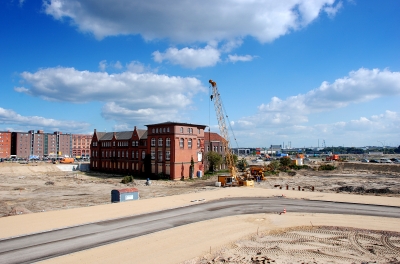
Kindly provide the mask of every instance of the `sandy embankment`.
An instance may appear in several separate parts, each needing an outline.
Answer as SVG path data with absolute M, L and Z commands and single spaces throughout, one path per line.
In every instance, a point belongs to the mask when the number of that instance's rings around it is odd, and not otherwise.
M 191 224 L 104 246 L 45 261 L 49 263 L 107 263 L 111 261 L 135 263 L 178 263 L 195 257 L 217 249 L 235 240 L 258 231 L 270 230 L 278 228 L 306 225 L 325 225 L 353 227 L 378 230 L 400 231 L 399 219 L 357 216 L 293 213 L 289 212 L 285 215 L 261 214 L 229 217 Z M 150 199 L 124 203 L 97 206 L 8 217 L 0 219 L 1 230 L 0 235 L 3 238 L 69 226 L 79 225 L 85 223 L 161 210 L 171 208 L 192 205 L 192 200 L 201 199 L 211 200 L 229 197 L 267 197 L 284 194 L 287 198 L 300 199 L 323 200 L 400 206 L 400 199 L 390 197 L 366 196 L 325 193 L 246 188 L 226 188 L 221 190 Z

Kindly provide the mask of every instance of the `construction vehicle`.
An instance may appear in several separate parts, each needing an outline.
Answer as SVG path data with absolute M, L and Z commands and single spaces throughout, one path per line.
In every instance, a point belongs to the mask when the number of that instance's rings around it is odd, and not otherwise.
M 326 157 L 326 161 L 339 161 L 340 160 L 339 155 L 335 154 L 334 154 L 330 156 L 328 156 Z
M 60 161 L 60 163 L 68 164 L 73 163 L 75 162 L 74 158 L 62 158 Z
M 219 177 L 219 180 L 224 181 L 224 183 L 221 182 L 221 184 L 227 183 L 232 186 L 234 185 L 245 186 L 254 186 L 254 182 L 255 181 L 251 180 L 250 173 L 248 172 L 240 176 L 234 162 L 233 154 L 230 147 L 229 140 L 228 130 L 226 124 L 221 98 L 218 89 L 217 84 L 213 80 L 209 80 L 212 89 L 211 100 L 213 100 L 217 119 L 221 135 L 223 138 L 223 146 L 225 150 L 225 162 L 228 167 L 229 171 L 229 175 L 227 176 Z

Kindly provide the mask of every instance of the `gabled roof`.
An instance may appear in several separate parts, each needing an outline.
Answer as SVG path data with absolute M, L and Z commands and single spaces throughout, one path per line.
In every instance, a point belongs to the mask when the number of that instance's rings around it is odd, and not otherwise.
M 139 139 L 147 139 L 147 130 L 140 129 L 136 129 Z
M 160 126 L 169 125 L 186 126 L 192 126 L 205 128 L 206 127 L 205 125 L 195 124 L 186 123 L 172 122 L 168 121 L 168 122 L 159 123 L 146 125 L 147 127 L 152 126 Z
M 104 133 L 104 135 L 98 140 L 112 140 L 114 133 L 117 140 L 127 140 L 132 138 L 133 131 L 124 131 L 122 132 L 110 132 Z
M 221 136 L 219 134 L 212 132 L 204 132 L 204 140 L 207 141 L 219 141 L 221 142 L 226 140 Z

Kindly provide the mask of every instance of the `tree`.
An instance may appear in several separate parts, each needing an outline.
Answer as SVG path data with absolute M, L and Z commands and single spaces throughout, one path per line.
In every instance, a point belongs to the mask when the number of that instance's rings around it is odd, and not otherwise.
M 221 155 L 216 152 L 212 151 L 211 151 L 207 153 L 206 157 L 209 163 L 209 171 L 213 172 L 215 168 L 222 164 L 223 159 Z
M 242 158 L 242 159 L 238 161 L 238 168 L 242 171 L 243 171 L 248 167 L 248 163 L 246 159 L 244 158 Z

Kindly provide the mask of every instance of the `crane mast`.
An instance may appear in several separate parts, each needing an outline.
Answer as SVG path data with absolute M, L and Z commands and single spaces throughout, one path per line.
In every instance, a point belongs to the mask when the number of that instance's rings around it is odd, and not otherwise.
M 233 177 L 237 180 L 237 173 L 232 152 L 230 147 L 228 131 L 225 119 L 223 110 L 222 103 L 216 82 L 209 80 L 212 90 L 211 100 L 214 100 L 214 106 L 217 117 L 219 127 L 221 135 L 224 139 L 223 144 L 225 151 L 225 155 L 226 163 L 228 167 L 230 174 Z

